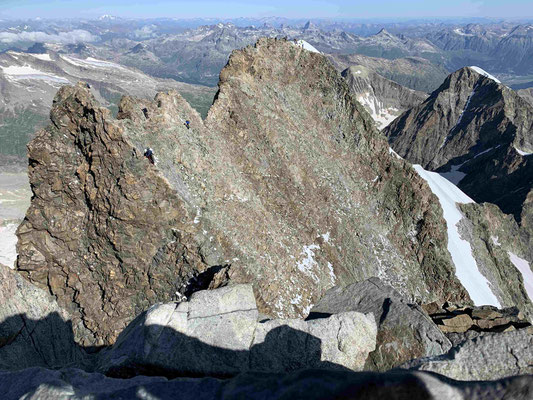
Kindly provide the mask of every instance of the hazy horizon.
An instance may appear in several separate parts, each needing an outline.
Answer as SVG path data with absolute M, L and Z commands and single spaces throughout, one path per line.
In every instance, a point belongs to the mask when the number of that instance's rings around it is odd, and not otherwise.
M 371 4 L 361 1 L 355 1 L 345 4 L 339 0 L 330 0 L 308 1 L 298 0 L 290 2 L 276 0 L 268 2 L 264 1 L 222 1 L 218 0 L 182 1 L 160 0 L 145 1 L 107 0 L 95 0 L 83 2 L 67 0 L 57 0 L 52 2 L 44 0 L 3 0 L 0 18 L 13 19 L 94 19 L 104 15 L 111 15 L 122 18 L 147 19 L 163 18 L 176 19 L 239 19 L 283 18 L 291 19 L 376 20 L 440 19 L 466 19 L 525 20 L 533 18 L 533 1 L 513 0 L 505 2 L 490 0 L 471 0 L 467 1 L 451 0 L 440 3 L 415 0 L 400 2 L 389 0 L 376 1 Z

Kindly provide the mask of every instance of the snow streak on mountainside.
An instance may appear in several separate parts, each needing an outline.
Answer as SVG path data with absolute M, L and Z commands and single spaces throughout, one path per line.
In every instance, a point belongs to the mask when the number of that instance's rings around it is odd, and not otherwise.
M 464 216 L 457 207 L 456 203 L 472 203 L 472 200 L 449 181 L 437 173 L 426 171 L 419 165 L 413 165 L 415 169 L 422 178 L 426 180 L 433 192 L 439 199 L 447 225 L 448 231 L 448 249 L 451 255 L 456 268 L 456 275 L 469 294 L 475 305 L 483 305 L 487 304 L 502 307 L 493 293 L 486 278 L 480 273 L 469 242 L 461 238 L 457 225 Z
M 482 75 L 498 83 L 501 83 L 501 81 L 481 68 L 476 66 L 470 66 L 469 68 L 473 69 L 473 70 Z
M 509 256 L 511 261 L 514 265 L 521 273 L 523 277 L 524 282 L 524 286 L 529 297 L 532 302 L 533 300 L 533 273 L 531 269 L 530 265 L 528 261 L 518 256 L 511 252 L 509 252 Z

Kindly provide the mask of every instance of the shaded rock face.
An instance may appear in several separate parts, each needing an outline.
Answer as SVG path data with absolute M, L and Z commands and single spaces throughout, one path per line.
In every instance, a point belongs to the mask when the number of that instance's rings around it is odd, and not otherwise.
M 460 400 L 464 399 L 489 400 L 509 399 L 514 400 L 528 400 L 533 389 L 533 378 L 529 376 L 514 377 L 491 382 L 464 382 L 452 380 L 436 374 L 404 371 L 385 373 L 362 373 L 339 371 L 305 370 L 286 374 L 243 373 L 233 379 L 221 380 L 213 378 L 193 379 L 181 378 L 170 380 L 159 377 L 137 377 L 133 379 L 113 379 L 97 373 L 87 373 L 74 369 L 66 369 L 55 371 L 39 368 L 32 368 L 23 371 L 13 372 L 0 372 L 0 385 L 4 390 L 4 400 L 13 400 L 21 398 L 32 400 L 54 398 L 85 399 L 91 395 L 97 398 L 136 398 L 141 397 L 165 400 L 175 399 L 208 400 L 215 398 L 278 399 L 299 397 L 309 399 L 343 398 L 377 400 L 386 398 L 393 400 Z
M 420 164 L 426 169 L 441 171 L 462 190 L 477 202 L 490 202 L 496 204 L 507 214 L 513 214 L 520 221 L 524 202 L 533 185 L 533 169 L 529 153 L 533 152 L 533 107 L 512 90 L 481 74 L 468 66 L 450 75 L 438 89 L 423 103 L 405 112 L 384 130 L 393 149 L 401 156 L 413 163 Z
M 406 110 L 411 108 L 423 102 L 428 96 L 427 94 L 410 89 L 388 79 L 363 66 L 351 66 L 342 72 L 342 76 L 347 80 L 350 87 L 356 95 L 356 99 L 362 104 L 372 117 L 376 123 L 379 129 L 382 129 L 395 119 L 399 115 Z
M 384 284 L 377 278 L 370 279 L 344 287 L 335 287 L 329 290 L 325 295 L 313 308 L 310 314 L 309 319 L 322 315 L 329 315 L 340 312 L 353 311 L 365 313 L 372 313 L 378 326 L 377 343 L 376 349 L 370 354 L 364 369 L 385 371 L 414 358 L 443 354 L 450 349 L 451 343 L 420 307 L 415 304 L 410 304 L 401 297 L 399 293 L 389 286 Z
M 13 370 L 37 366 L 52 368 L 60 368 L 74 365 L 81 366 L 88 364 L 89 358 L 75 343 L 70 319 L 67 313 L 60 308 L 52 297 L 43 290 L 34 286 L 6 266 L 0 265 L 0 369 Z M 82 332 L 84 327 L 78 327 L 78 332 Z
M 453 379 L 464 380 L 494 380 L 506 377 L 533 373 L 533 334 L 529 329 L 517 330 L 519 331 L 496 334 L 487 333 L 467 341 L 453 348 L 446 354 L 440 356 L 423 358 L 406 363 L 401 367 L 413 370 L 437 372 Z
M 447 237 L 442 211 L 427 185 L 406 162 L 390 155 L 388 146 L 360 105 L 352 97 L 349 87 L 322 55 L 308 52 L 284 40 L 263 39 L 254 46 L 234 53 L 221 74 L 218 96 L 205 121 L 176 93 L 158 94 L 153 103 L 124 97 L 117 121 L 99 107 L 86 89 L 69 87 L 60 89 L 51 114 L 52 124 L 30 144 L 30 179 L 34 192 L 33 202 L 19 231 L 18 269 L 25 277 L 50 291 L 63 306 L 95 335 L 87 343 L 112 343 L 124 326 L 149 305 L 230 281 L 253 283 L 259 311 L 276 317 L 306 316 L 312 306 L 329 287 L 378 276 L 409 299 L 469 302 L 468 295 L 456 278 L 446 243 Z M 150 146 L 158 159 L 154 166 L 141 155 Z
M 195 292 L 188 302 L 155 305 L 128 326 L 113 347 L 101 353 L 98 370 L 110 376 L 127 377 L 138 375 L 191 376 L 233 376 L 244 371 L 287 372 L 304 368 L 339 369 L 362 370 L 369 352 L 375 349 L 376 341 L 376 326 L 372 317 L 355 312 L 338 313 L 327 318 L 306 322 L 302 320 L 272 320 L 258 322 L 258 313 L 251 285 L 240 284 L 213 290 Z

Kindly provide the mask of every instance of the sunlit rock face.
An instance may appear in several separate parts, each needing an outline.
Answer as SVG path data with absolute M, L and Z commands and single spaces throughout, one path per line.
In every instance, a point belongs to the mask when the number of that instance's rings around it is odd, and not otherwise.
M 218 287 L 228 282 L 251 282 L 260 312 L 277 317 L 303 317 L 329 288 L 377 276 L 409 299 L 425 302 L 451 300 L 468 303 L 470 298 L 455 276 L 455 268 L 446 247 L 447 235 L 440 205 L 429 188 L 408 163 L 390 154 L 388 144 L 327 59 L 285 40 L 261 39 L 256 45 L 234 52 L 220 76 L 218 95 L 205 121 L 175 92 L 157 94 L 153 102 L 124 97 L 116 120 L 97 103 L 86 86 L 64 87 L 58 92 L 51 114 L 52 124 L 38 134 L 29 146 L 29 172 L 34 198 L 19 232 L 17 269 L 28 279 L 51 292 L 76 321 L 81 321 L 92 334 L 84 337 L 86 343 L 112 343 L 127 323 L 154 303 L 188 296 L 197 289 Z M 142 155 L 147 147 L 154 149 L 155 166 Z

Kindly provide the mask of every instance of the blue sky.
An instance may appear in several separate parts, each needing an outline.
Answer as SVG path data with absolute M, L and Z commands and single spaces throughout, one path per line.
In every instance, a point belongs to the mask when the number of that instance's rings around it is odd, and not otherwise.
M 264 1 L 248 0 L 210 1 L 130 0 L 0 0 L 0 18 L 28 18 L 41 17 L 46 18 L 75 17 L 88 18 L 106 14 L 135 18 L 168 17 L 179 18 L 216 17 L 220 18 L 281 16 L 291 18 L 405 18 L 434 17 L 493 17 L 498 18 L 533 17 L 533 0 L 471 0 L 467 1 L 453 0 L 357 0 L 348 1 L 332 0 L 310 0 L 282 1 L 278 0 Z

